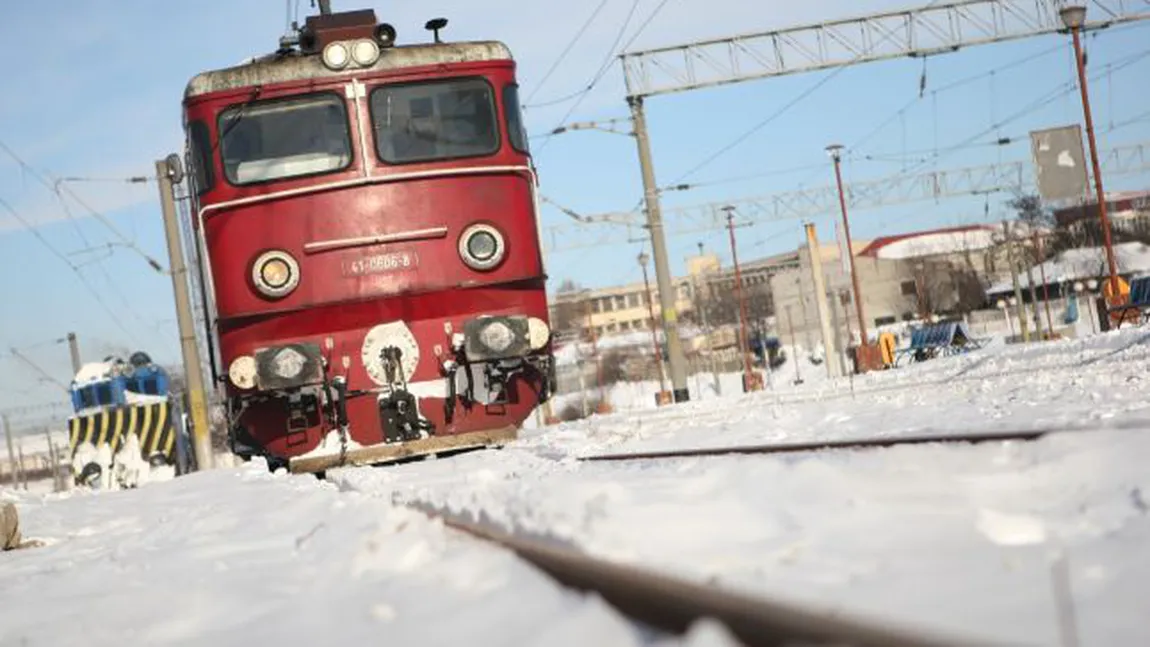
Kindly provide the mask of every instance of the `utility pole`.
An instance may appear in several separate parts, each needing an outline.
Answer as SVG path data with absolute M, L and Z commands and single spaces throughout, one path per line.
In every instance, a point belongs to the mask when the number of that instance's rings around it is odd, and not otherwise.
M 1019 323 L 1020 332 L 1024 343 L 1028 343 L 1031 339 L 1025 313 L 1025 305 L 1020 285 L 1015 248 L 1015 242 L 1009 221 L 1003 220 L 1003 226 L 1007 241 L 1008 261 L 1011 271 L 1013 289 L 1017 305 L 1016 311 Z
M 1028 261 L 1026 264 L 1026 274 L 1028 282 L 1028 287 L 1031 298 L 1031 307 L 1028 312 L 1033 316 L 1035 333 L 1036 337 L 1041 341 L 1043 337 L 1040 309 L 1037 296 L 1037 289 L 1033 271 L 1033 267 L 1034 263 Z M 1031 260 L 1036 257 L 1032 254 L 1022 254 L 1023 258 L 1029 257 Z
M 78 374 L 82 365 L 80 352 L 76 335 L 73 331 L 67 334 L 67 339 L 69 346 L 72 366 L 74 375 Z
M 1049 288 L 1045 271 L 1045 260 L 1043 239 L 1036 230 L 1033 233 L 1033 239 L 1036 255 L 1040 270 L 1040 276 L 1043 286 L 1043 298 L 1047 320 L 1047 329 L 1051 338 L 1053 338 L 1054 330 L 1050 305 L 1050 301 Z
M 1091 157 L 1096 195 L 1109 270 L 1110 300 L 1112 305 L 1117 305 L 1122 302 L 1117 266 L 1112 244 L 1111 232 L 1096 143 L 1085 70 L 1085 60 L 1080 41 L 1080 33 L 1086 20 L 1086 7 L 1082 5 L 1068 5 L 1062 7 L 1059 12 L 1062 22 L 1071 32 L 1085 123 Z
M 748 317 L 745 294 L 741 279 L 741 270 L 738 262 L 734 220 L 734 207 L 729 205 L 722 208 L 727 214 L 727 220 L 733 264 L 735 275 L 735 288 L 739 303 L 740 323 L 741 353 L 743 357 L 744 371 L 743 383 L 745 392 L 761 390 L 761 386 L 753 372 L 751 364 L 747 328 L 747 321 Z
M 707 340 L 708 360 L 712 375 L 713 385 L 716 396 L 721 395 L 721 386 L 715 360 L 712 336 L 708 320 L 707 307 L 707 303 L 700 297 L 699 304 L 700 316 L 704 334 Z M 704 254 L 704 246 L 702 242 L 697 243 L 700 259 Z M 706 296 L 709 301 L 710 296 L 710 289 L 708 289 Z M 705 276 L 703 282 L 709 282 Z
M 212 468 L 212 458 L 209 429 L 209 421 L 201 360 L 194 329 L 193 311 L 188 288 L 187 272 L 180 240 L 180 230 L 175 207 L 174 186 L 183 180 L 183 168 L 178 155 L 172 154 L 165 159 L 156 161 L 156 175 L 169 255 L 177 318 L 186 380 L 192 427 L 193 447 L 198 470 L 204 470 Z
M 16 456 L 11 435 L 10 421 L 7 414 L 0 414 L 0 420 L 3 424 L 5 432 L 8 455 L 9 455 L 10 474 L 11 484 L 15 490 L 18 484 Z
M 657 327 L 654 313 L 654 309 L 648 276 L 647 267 L 649 257 L 645 252 L 641 252 L 638 257 L 638 261 L 642 269 L 644 284 L 644 295 L 647 303 L 654 355 L 659 378 L 659 392 L 656 398 L 657 405 L 667 404 L 664 399 L 666 393 L 665 376 L 663 368 L 662 355 L 658 341 Z
M 815 293 L 814 298 L 822 332 L 825 360 L 828 378 L 834 379 L 835 373 L 831 359 L 835 351 L 829 313 L 827 308 L 825 283 L 823 278 L 821 258 L 814 223 L 806 223 L 805 227 Z
M 599 394 L 599 402 L 596 408 L 597 412 L 601 413 L 605 413 L 609 411 L 604 389 L 602 364 L 597 342 L 597 332 L 593 322 L 590 296 L 584 300 L 585 308 L 585 314 L 589 331 L 591 335 L 592 349 L 596 364 L 597 385 Z
M 848 258 L 860 336 L 860 342 L 856 357 L 859 370 L 865 372 L 870 366 L 869 344 L 861 289 L 855 262 L 841 172 L 841 145 L 833 144 L 826 149 L 833 160 L 843 225 L 846 248 L 845 252 Z
M 689 400 L 689 391 L 687 387 L 685 360 L 678 328 L 675 292 L 670 273 L 658 193 L 651 155 L 642 97 L 631 96 L 627 98 L 631 109 L 633 129 L 637 146 L 643 184 L 647 224 L 650 236 L 667 349 L 674 402 L 684 402 Z
M 796 376 L 794 384 L 798 385 L 803 383 L 800 373 L 799 364 L 799 358 L 797 350 L 797 340 L 795 336 L 791 315 L 791 306 L 787 303 L 785 310 L 789 333 L 792 343 L 792 353 Z

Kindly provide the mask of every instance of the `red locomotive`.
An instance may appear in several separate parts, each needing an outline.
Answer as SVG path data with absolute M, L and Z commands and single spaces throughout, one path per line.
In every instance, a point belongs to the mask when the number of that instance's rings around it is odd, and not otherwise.
M 183 101 L 191 200 L 214 377 L 225 407 L 232 451 L 241 457 L 266 456 L 272 465 L 313 473 L 341 464 L 371 464 L 413 455 L 497 444 L 515 437 L 523 421 L 554 391 L 554 372 L 538 220 L 537 181 L 520 112 L 514 62 L 504 43 L 440 41 L 443 18 L 426 23 L 434 42 L 398 46 L 394 27 L 377 21 L 373 10 L 332 13 L 323 1 L 320 10 L 274 53 L 235 67 L 202 73 L 189 81 Z

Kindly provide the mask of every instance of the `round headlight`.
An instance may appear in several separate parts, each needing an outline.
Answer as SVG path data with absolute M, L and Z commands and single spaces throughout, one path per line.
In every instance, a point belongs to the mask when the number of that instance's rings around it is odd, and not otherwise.
M 265 262 L 260 268 L 260 274 L 263 282 L 273 288 L 278 289 L 282 289 L 290 281 L 292 273 L 290 268 L 286 261 L 280 258 L 272 258 Z
M 482 270 L 490 270 L 497 266 L 504 258 L 506 247 L 503 236 L 495 227 L 485 224 L 475 224 L 465 230 L 459 241 L 459 252 L 462 259 L 471 269 Z
M 241 389 L 252 389 L 256 386 L 257 364 L 254 357 L 245 355 L 235 358 L 229 367 L 228 375 L 232 383 L 237 387 Z
M 498 353 L 507 350 L 514 342 L 514 334 L 510 327 L 499 321 L 495 321 L 483 328 L 479 335 L 479 340 L 484 346 L 493 351 Z
M 276 298 L 285 296 L 294 290 L 299 283 L 300 273 L 297 261 L 288 253 L 277 250 L 262 253 L 252 265 L 252 279 L 255 286 L 265 296 Z
M 469 237 L 467 241 L 467 251 L 470 256 L 481 261 L 486 261 L 495 256 L 498 250 L 498 242 L 493 234 L 486 231 L 479 231 Z
M 341 42 L 334 42 L 329 44 L 323 49 L 322 58 L 324 65 L 333 70 L 340 70 L 347 66 L 350 60 L 350 53 L 347 46 Z
M 380 48 L 378 44 L 371 40 L 363 39 L 355 42 L 352 46 L 351 55 L 354 61 L 359 65 L 365 67 L 372 65 L 377 61 L 380 55 Z

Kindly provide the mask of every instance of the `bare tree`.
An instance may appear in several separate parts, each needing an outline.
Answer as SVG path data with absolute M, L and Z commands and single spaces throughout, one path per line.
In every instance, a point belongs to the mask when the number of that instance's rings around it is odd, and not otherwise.
M 733 277 L 726 280 L 712 282 L 705 294 L 699 296 L 696 308 L 705 309 L 707 321 L 712 325 L 734 325 L 740 322 L 740 303 L 739 292 L 735 287 Z M 760 321 L 774 314 L 774 304 L 768 281 L 753 283 L 744 276 L 743 297 L 746 303 L 749 322 Z
M 583 291 L 579 285 L 570 279 L 565 279 L 560 285 L 557 291 L 555 303 L 552 312 L 551 328 L 561 334 L 579 333 L 584 324 L 586 306 L 580 296 Z

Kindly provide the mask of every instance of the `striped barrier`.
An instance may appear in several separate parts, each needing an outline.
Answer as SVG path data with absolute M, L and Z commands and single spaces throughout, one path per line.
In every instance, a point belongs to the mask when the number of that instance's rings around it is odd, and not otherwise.
M 95 447 L 106 444 L 110 446 L 113 455 L 119 452 L 130 434 L 137 435 L 142 458 L 146 460 L 153 455 L 162 454 L 170 465 L 175 462 L 176 430 L 172 420 L 170 402 L 161 403 L 128 405 L 102 411 L 90 415 L 70 418 L 70 442 L 71 456 L 74 457 L 79 447 L 85 444 Z

